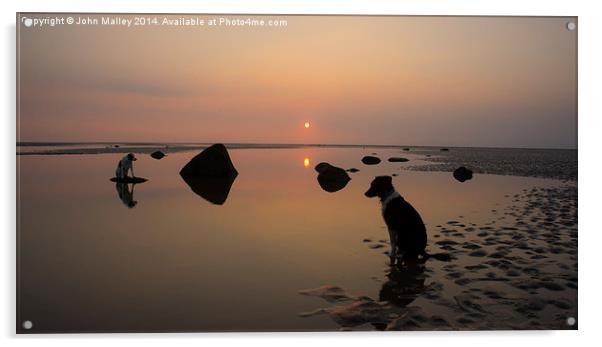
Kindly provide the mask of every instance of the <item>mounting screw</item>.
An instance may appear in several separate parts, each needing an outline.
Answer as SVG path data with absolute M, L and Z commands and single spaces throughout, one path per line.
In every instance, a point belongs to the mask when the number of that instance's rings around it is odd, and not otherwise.
M 576 319 L 573 317 L 568 317 L 566 321 L 569 326 L 574 326 L 576 322 Z
M 574 31 L 576 28 L 576 23 L 571 21 L 567 23 L 566 26 L 569 31 Z

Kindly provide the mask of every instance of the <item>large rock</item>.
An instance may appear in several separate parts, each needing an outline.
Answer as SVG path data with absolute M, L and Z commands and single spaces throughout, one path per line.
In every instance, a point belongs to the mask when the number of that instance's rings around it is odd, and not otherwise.
M 341 168 L 333 166 L 327 163 L 322 162 L 318 164 L 314 169 L 319 173 L 317 179 L 320 186 L 323 190 L 329 192 L 335 192 L 340 190 L 344 188 L 351 179 L 345 170 Z
M 211 203 L 219 205 L 223 204 L 227 198 L 232 185 L 238 174 L 232 162 L 225 146 L 221 144 L 214 144 L 204 150 L 199 154 L 193 158 L 181 169 L 180 174 L 183 179 L 195 193 Z
M 214 144 L 204 150 L 199 154 L 193 158 L 181 169 L 180 174 L 182 176 L 199 176 L 222 177 L 227 177 L 232 176 L 236 177 L 238 173 L 233 164 L 226 148 L 223 144 Z
M 453 177 L 457 180 L 461 182 L 472 179 L 473 175 L 472 171 L 462 166 L 453 171 Z
M 362 158 L 362 162 L 367 165 L 375 165 L 380 163 L 381 162 L 380 158 L 373 156 L 365 156 Z
M 392 157 L 387 160 L 390 162 L 408 162 L 409 160 L 409 159 L 401 157 Z

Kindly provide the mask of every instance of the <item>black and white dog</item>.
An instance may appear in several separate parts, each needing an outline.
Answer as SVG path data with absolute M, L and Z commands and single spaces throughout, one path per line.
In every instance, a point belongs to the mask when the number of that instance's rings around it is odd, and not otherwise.
M 128 174 L 130 170 L 132 174 L 132 178 L 135 177 L 133 167 L 133 161 L 137 160 L 134 154 L 132 153 L 128 153 L 130 154 L 125 155 L 118 163 L 115 174 L 117 179 L 120 180 L 124 180 L 128 178 Z
M 379 197 L 382 205 L 382 214 L 389 232 L 391 248 L 390 256 L 392 265 L 399 258 L 417 258 L 421 256 L 424 258 L 434 257 L 440 260 L 449 260 L 449 256 L 445 254 L 428 254 L 425 249 L 427 242 L 426 228 L 420 215 L 392 186 L 392 176 L 378 176 L 372 182 L 369 189 L 365 192 L 365 196 L 370 198 L 375 197 Z

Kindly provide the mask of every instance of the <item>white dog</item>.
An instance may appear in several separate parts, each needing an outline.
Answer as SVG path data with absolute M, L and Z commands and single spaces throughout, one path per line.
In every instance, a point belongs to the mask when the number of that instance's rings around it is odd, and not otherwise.
M 118 163 L 116 170 L 116 178 L 119 179 L 126 179 L 128 176 L 129 171 L 131 171 L 132 175 L 132 177 L 135 177 L 133 167 L 133 161 L 137 160 L 134 155 L 133 153 L 129 153 L 121 159 Z

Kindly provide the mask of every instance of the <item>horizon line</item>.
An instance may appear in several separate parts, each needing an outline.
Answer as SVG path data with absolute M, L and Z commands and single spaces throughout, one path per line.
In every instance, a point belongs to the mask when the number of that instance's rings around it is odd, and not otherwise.
M 227 145 L 266 145 L 289 146 L 317 147 L 324 146 L 355 147 L 389 147 L 393 148 L 416 147 L 439 148 L 475 148 L 498 149 L 531 149 L 535 150 L 539 149 L 544 150 L 578 150 L 578 147 L 513 147 L 491 146 L 468 146 L 446 145 L 412 145 L 406 144 L 402 145 L 396 144 L 356 144 L 334 143 L 280 143 L 258 142 L 173 142 L 165 141 L 161 142 L 155 141 L 135 141 L 131 142 L 125 141 L 16 141 L 16 146 L 29 146 L 60 145 L 91 144 L 117 144 L 140 145 L 167 145 L 171 144 L 178 145 L 190 144 L 197 145 L 211 145 L 217 143 L 223 143 L 227 148 Z

